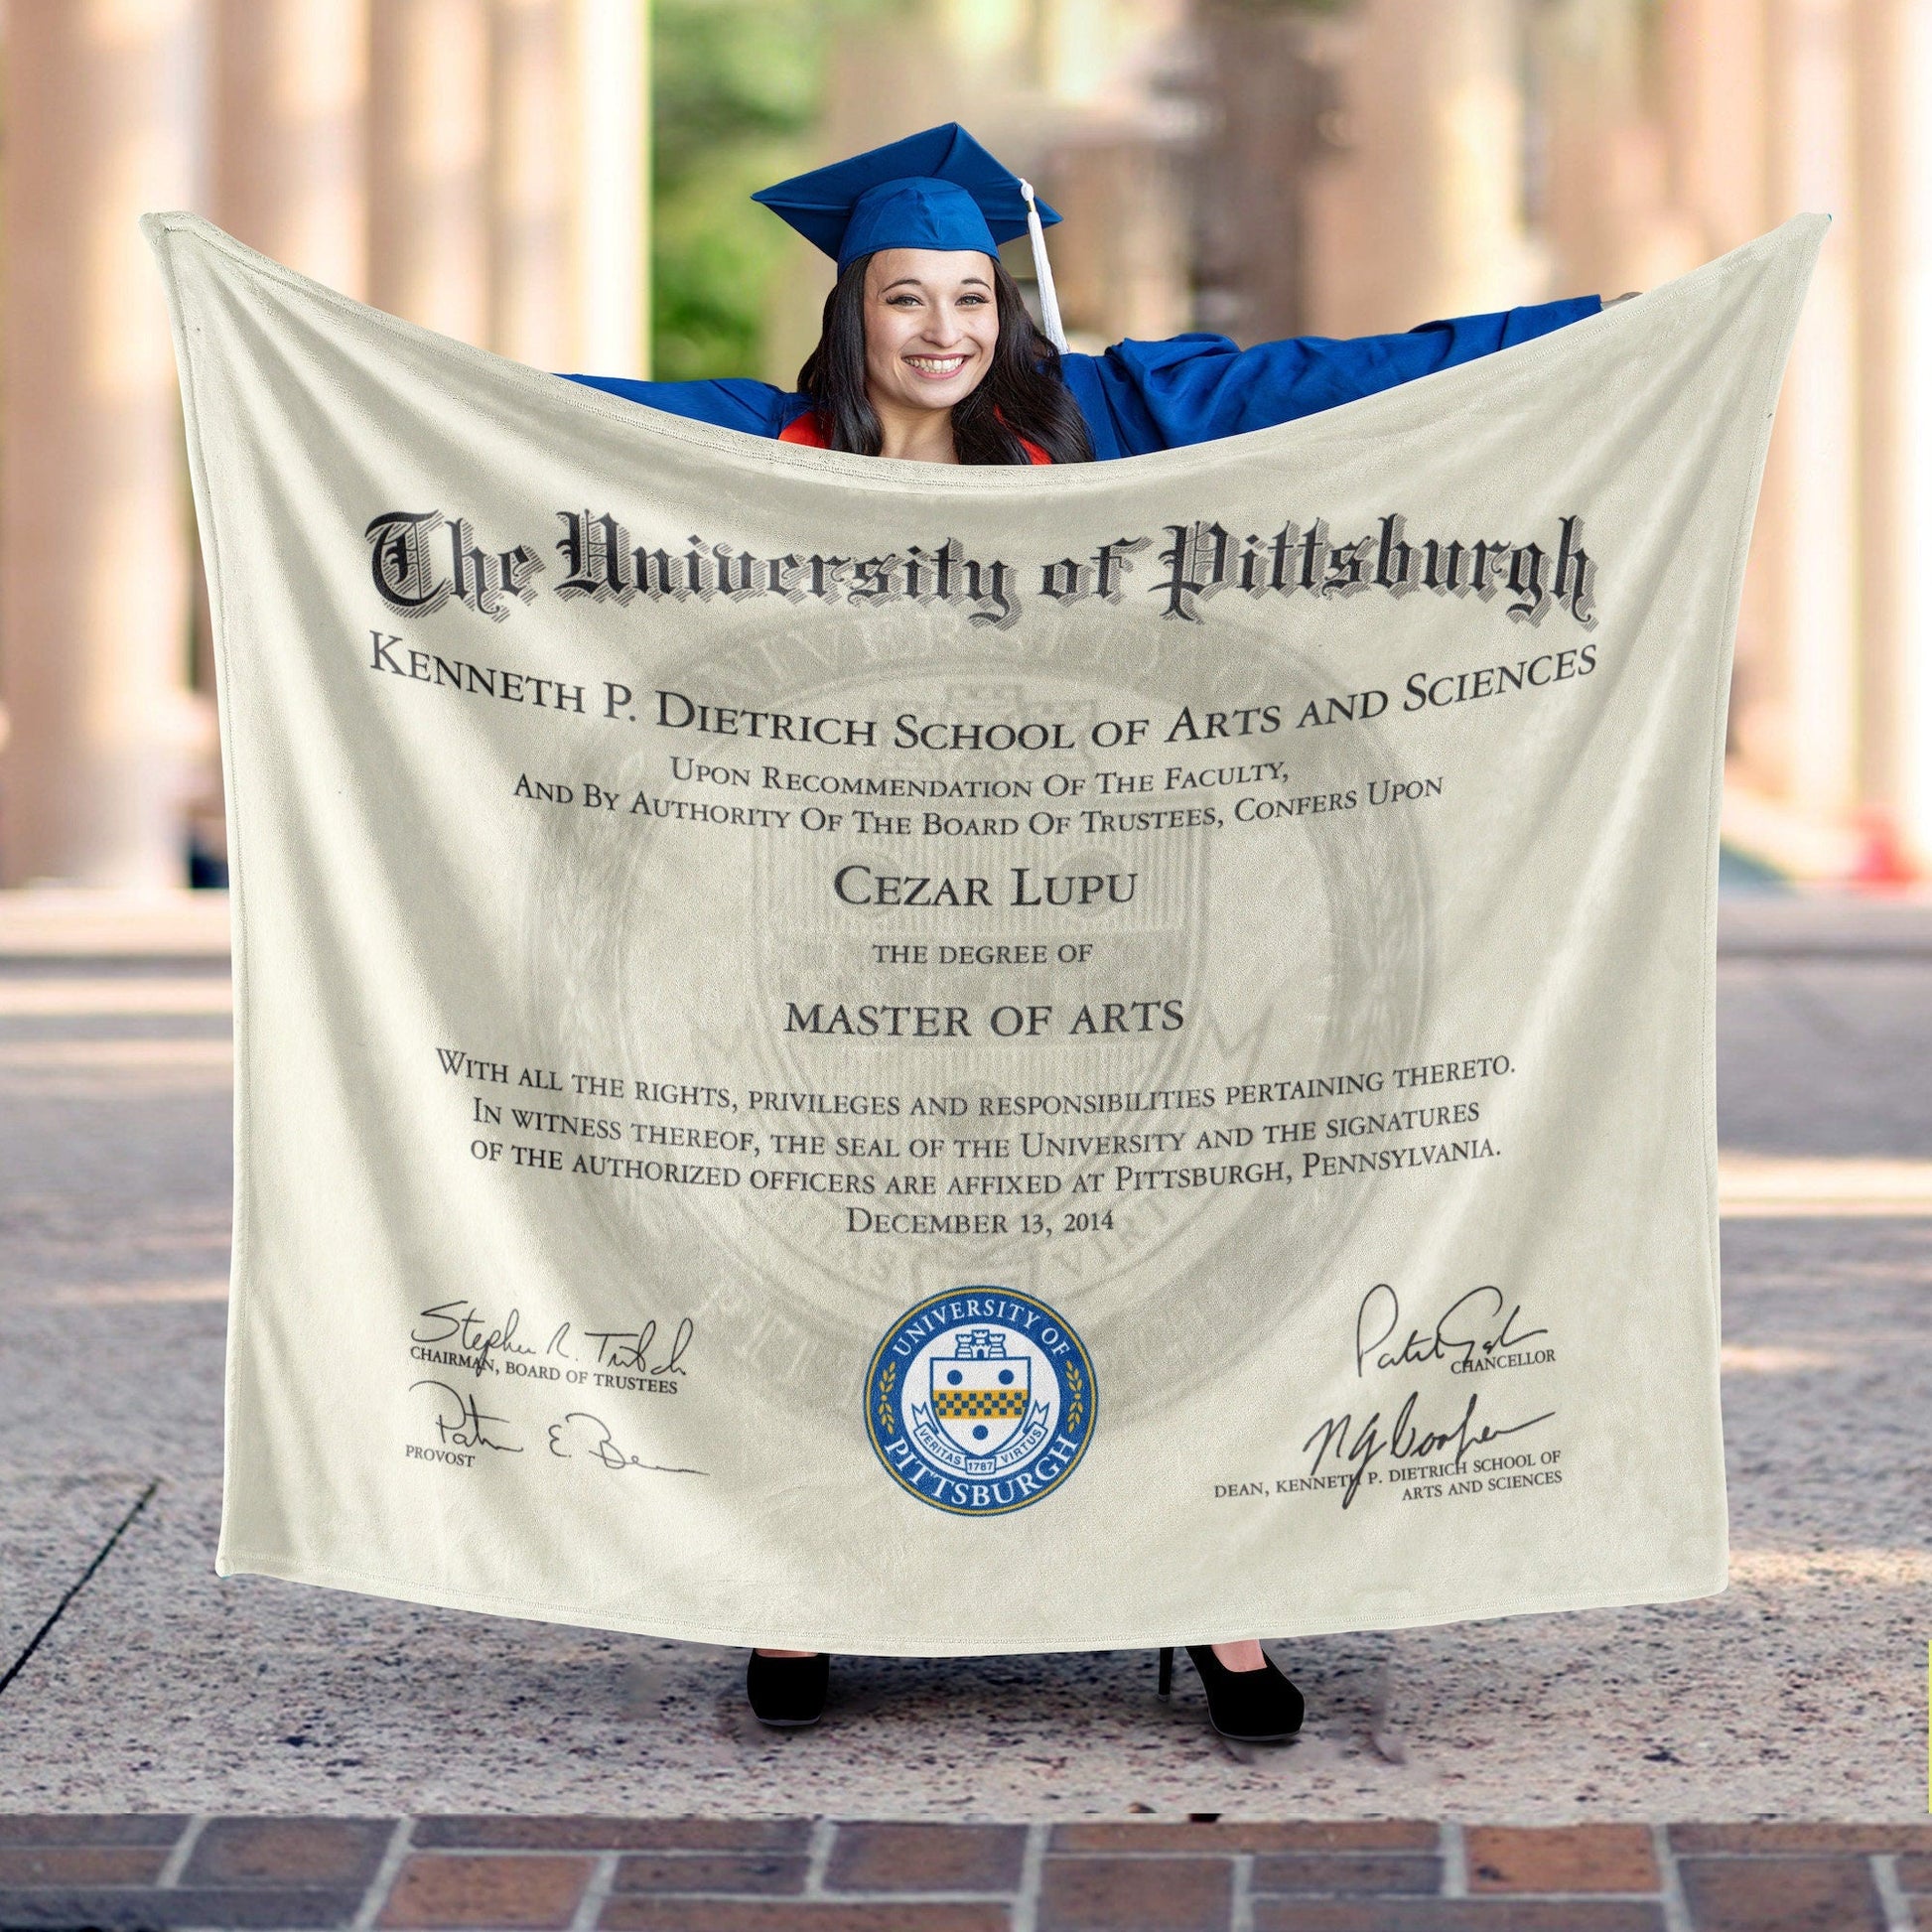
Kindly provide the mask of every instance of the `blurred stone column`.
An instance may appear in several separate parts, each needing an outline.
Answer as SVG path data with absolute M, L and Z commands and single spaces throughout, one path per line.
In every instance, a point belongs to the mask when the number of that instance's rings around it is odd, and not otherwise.
M 213 151 L 211 218 L 250 247 L 359 300 L 364 295 L 367 240 L 365 162 L 368 18 L 367 0 L 213 0 Z
M 366 184 L 368 0 L 210 0 L 209 216 L 250 247 L 358 300 L 365 296 L 367 257 Z M 225 828 L 218 755 L 209 752 L 188 806 L 195 849 L 201 859 L 226 861 Z M 196 619 L 194 685 L 206 702 L 214 692 L 211 618 L 200 556 L 193 560 Z
M 1818 826 L 1843 825 L 1857 802 L 1859 726 L 1859 219 L 1854 169 L 1857 102 L 1853 0 L 1771 0 L 1766 115 L 1772 133 L 1767 176 L 1774 219 L 1808 208 L 1834 214 L 1785 377 L 1763 488 L 1757 566 L 1782 677 L 1773 693 L 1782 744 L 1764 744 L 1754 759 L 1798 817 Z
M 1124 338 L 1161 339 L 1192 326 L 1194 237 L 1188 166 L 1197 140 L 1198 109 L 1159 89 L 1157 81 L 1180 53 L 1178 14 L 1162 0 L 1036 0 L 1031 11 L 1031 36 L 998 51 L 1010 65 L 1010 78 L 983 82 L 1006 99 L 1002 115 L 972 117 L 1001 154 L 1065 217 L 1046 237 L 1062 319 L 1076 345 L 1102 347 Z M 1031 249 L 1019 240 L 1009 249 L 1009 263 L 1025 286 L 1033 281 Z M 979 13 L 1027 24 L 1026 11 L 985 7 Z
M 1536 15 L 1535 39 L 1541 91 L 1537 127 L 1541 164 L 1541 215 L 1552 253 L 1551 293 L 1614 295 L 1648 289 L 1694 266 L 1709 252 L 1703 230 L 1674 201 L 1668 104 L 1672 15 L 1660 18 L 1639 0 L 1558 0 Z
M 488 330 L 490 277 L 488 168 L 489 67 L 489 0 L 370 0 L 368 194 L 369 242 L 368 301 L 382 309 L 468 343 L 483 343 Z
M 1739 245 L 1767 227 L 1766 175 L 1770 130 L 1765 109 L 1766 0 L 1666 0 L 1662 10 L 1663 88 L 1672 201 L 1695 224 L 1701 254 L 1711 257 Z
M 1189 329 L 1191 320 L 1188 208 L 1178 144 L 1165 143 L 1123 118 L 1115 128 L 1102 127 L 1056 147 L 1043 171 L 1054 185 L 1050 202 L 1065 219 L 1046 233 L 1056 290 L 1066 329 L 1098 348 L 1126 338 L 1160 340 Z M 1023 242 L 1013 252 L 1028 255 Z
M 650 372 L 650 0 L 571 0 L 572 101 L 577 120 L 576 176 L 572 197 L 575 218 L 571 231 L 578 323 L 576 358 L 560 366 L 591 372 L 647 376 Z
M 490 283 L 487 345 L 502 354 L 550 369 L 576 368 L 577 312 L 572 213 L 579 164 L 569 0 L 493 0 L 491 15 Z
M 1860 522 L 1862 574 L 1861 786 L 1875 839 L 1902 841 L 1901 859 L 1932 870 L 1932 607 L 1924 589 L 1932 577 L 1932 0 L 1866 0 L 1857 12 L 1860 323 L 1859 419 L 1862 446 Z
M 1757 235 L 1790 210 L 1772 208 L 1767 174 L 1774 129 L 1766 98 L 1770 0 L 1665 0 L 1661 16 L 1663 94 L 1671 196 L 1691 231 L 1696 259 L 1715 257 Z M 1729 707 L 1732 782 L 1741 777 L 1761 789 L 1777 782 L 1784 755 L 1784 670 L 1781 641 L 1779 545 L 1771 537 L 1781 518 L 1768 494 L 1755 526 L 1736 633 Z
M 1198 312 L 1200 325 L 1251 343 L 1309 333 L 1309 251 L 1306 230 L 1310 185 L 1317 169 L 1333 160 L 1344 121 L 1333 98 L 1334 72 L 1321 59 L 1322 38 L 1308 14 L 1298 9 L 1258 8 L 1239 0 L 1206 0 L 1197 17 L 1212 112 L 1206 148 L 1196 166 Z
M 1309 198 L 1310 325 L 1317 334 L 1352 335 L 1405 329 L 1434 318 L 1495 309 L 1526 298 L 1537 275 L 1523 225 L 1523 49 L 1517 0 L 1367 0 L 1339 26 L 1342 137 L 1347 151 L 1312 179 Z
M 194 725 L 185 690 L 189 656 L 189 540 L 181 418 L 168 321 L 155 260 L 136 223 L 139 212 L 193 206 L 199 35 L 193 0 L 17 0 L 8 8 L 5 94 L 4 269 L 0 274 L 0 334 L 4 334 L 4 455 L 0 462 L 0 678 L 11 727 L 0 798 L 0 884 L 58 880 L 89 886 L 150 889 L 184 882 L 181 792 Z

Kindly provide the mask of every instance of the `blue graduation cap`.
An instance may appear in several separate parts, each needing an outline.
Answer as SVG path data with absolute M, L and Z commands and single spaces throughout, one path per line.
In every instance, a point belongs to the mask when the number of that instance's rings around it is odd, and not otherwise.
M 1057 212 L 1035 200 L 1031 185 L 1005 168 L 958 123 L 947 123 L 760 190 L 751 198 L 773 211 L 844 268 L 859 256 L 892 247 L 981 251 L 996 256 L 1000 243 L 1026 233 L 1031 239 L 1045 333 L 1060 350 L 1066 347 L 1044 246 L 1042 226 L 1062 219 Z

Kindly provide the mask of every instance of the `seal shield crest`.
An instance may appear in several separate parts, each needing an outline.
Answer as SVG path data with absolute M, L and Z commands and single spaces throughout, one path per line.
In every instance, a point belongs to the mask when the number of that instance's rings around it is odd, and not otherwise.
M 1000 1514 L 1029 1505 L 1055 1489 L 1082 1457 L 1093 1427 L 1096 1396 L 1093 1366 L 1084 1346 L 1061 1316 L 1033 1297 L 1011 1289 L 977 1286 L 936 1296 L 906 1311 L 877 1347 L 867 1377 L 867 1422 L 874 1448 L 894 1479 L 923 1502 L 957 1514 Z
M 933 1355 L 928 1362 L 932 1412 L 943 1433 L 969 1454 L 993 1455 L 1018 1433 L 1030 1410 L 1031 1358 L 1024 1354 L 1008 1354 L 1004 1332 L 994 1327 L 958 1331 L 953 1355 Z

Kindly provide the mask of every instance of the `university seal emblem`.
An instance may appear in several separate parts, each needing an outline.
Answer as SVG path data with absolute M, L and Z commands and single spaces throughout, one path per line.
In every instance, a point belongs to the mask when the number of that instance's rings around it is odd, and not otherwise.
M 976 1286 L 952 1290 L 921 1303 L 901 1316 L 877 1347 L 867 1377 L 867 1420 L 872 1444 L 892 1477 L 921 1501 L 954 1514 L 1005 1514 L 1037 1501 L 1063 1482 L 1084 1453 L 1094 1424 L 1096 1391 L 1092 1365 L 1083 1344 L 1059 1314 L 1029 1295 L 998 1287 Z

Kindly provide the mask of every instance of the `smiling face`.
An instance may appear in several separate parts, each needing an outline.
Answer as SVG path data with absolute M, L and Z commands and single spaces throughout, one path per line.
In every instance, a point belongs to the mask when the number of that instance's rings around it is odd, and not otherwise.
M 874 404 L 947 411 L 971 394 L 990 368 L 999 328 L 990 257 L 978 251 L 888 249 L 873 255 L 866 273 L 865 316 L 867 382 Z

